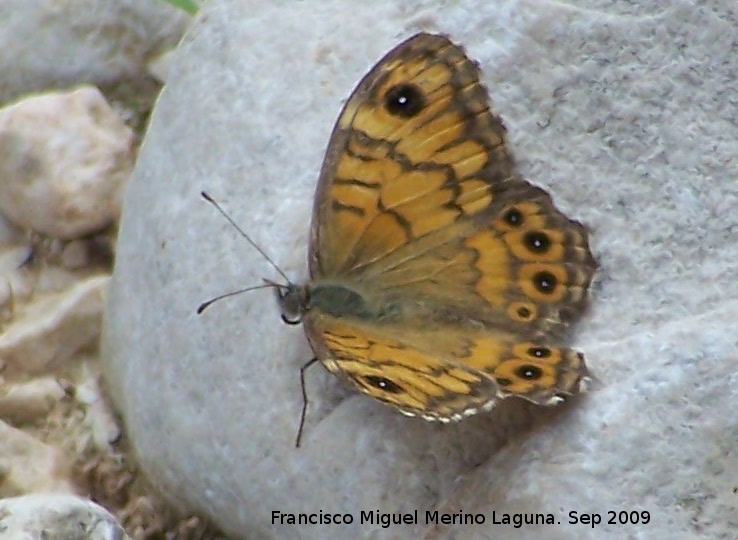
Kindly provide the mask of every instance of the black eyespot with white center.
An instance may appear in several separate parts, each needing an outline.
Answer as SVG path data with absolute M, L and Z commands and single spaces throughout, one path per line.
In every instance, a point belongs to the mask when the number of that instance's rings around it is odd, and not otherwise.
M 384 107 L 391 115 L 406 118 L 410 118 L 416 116 L 426 105 L 426 99 L 420 87 L 413 84 L 399 84 L 389 89 L 384 97 Z
M 527 354 L 532 357 L 541 358 L 549 358 L 551 355 L 551 350 L 546 347 L 531 347 L 527 350 Z
M 537 231 L 533 231 L 525 233 L 523 240 L 526 247 L 532 252 L 540 254 L 546 253 L 551 247 L 551 241 L 547 234 Z
M 366 383 L 385 392 L 394 394 L 399 393 L 403 391 L 402 387 L 398 385 L 392 381 L 386 378 L 379 376 L 370 375 L 363 378 Z
M 521 227 L 524 221 L 524 217 L 522 213 L 518 208 L 512 207 L 503 214 L 502 219 L 509 225 L 515 227 Z
M 543 271 L 536 273 L 533 277 L 533 285 L 540 293 L 547 294 L 551 294 L 556 290 L 557 284 L 557 278 L 550 272 Z
M 536 380 L 542 378 L 543 372 L 539 367 L 531 365 L 522 365 L 515 369 L 515 374 L 519 377 L 528 380 Z

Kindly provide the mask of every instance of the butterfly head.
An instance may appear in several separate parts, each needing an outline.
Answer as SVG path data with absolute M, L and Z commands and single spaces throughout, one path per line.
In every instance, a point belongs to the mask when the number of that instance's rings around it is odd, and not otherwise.
M 310 300 L 310 294 L 307 286 L 297 284 L 290 282 L 287 285 L 269 282 L 274 288 L 276 292 L 282 320 L 286 323 L 292 325 L 300 324 L 304 315 L 308 308 Z

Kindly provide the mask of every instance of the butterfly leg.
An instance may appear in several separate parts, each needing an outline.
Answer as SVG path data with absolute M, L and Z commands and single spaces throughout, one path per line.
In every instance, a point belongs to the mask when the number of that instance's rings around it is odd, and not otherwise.
M 313 358 L 300 367 L 300 384 L 303 401 L 303 404 L 301 412 L 299 425 L 296 437 L 295 445 L 296 449 L 300 447 L 304 424 L 306 417 L 308 403 L 308 399 L 305 382 L 305 371 L 318 361 L 317 357 L 313 357 Z

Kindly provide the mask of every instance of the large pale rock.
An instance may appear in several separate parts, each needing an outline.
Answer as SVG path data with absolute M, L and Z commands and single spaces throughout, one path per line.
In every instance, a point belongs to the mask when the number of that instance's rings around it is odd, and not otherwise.
M 132 169 L 134 135 L 96 88 L 84 87 L 70 92 L 56 92 L 34 96 L 0 110 L 0 173 L 4 181 L 0 184 L 0 210 L 18 226 L 40 232 L 55 238 L 70 239 L 93 233 L 113 223 L 119 217 L 121 191 Z
M 109 87 L 122 83 L 132 89 L 145 87 L 141 82 L 147 75 L 147 62 L 156 56 L 177 44 L 189 22 L 190 16 L 166 2 L 143 0 L 60 0 L 52 2 L 45 0 L 4 0 L 0 5 L 0 71 L 4 74 L 0 82 L 0 105 L 27 93 L 84 84 Z
M 736 437 L 736 352 L 738 296 L 734 275 L 738 251 L 738 155 L 734 27 L 732 0 L 713 1 L 709 10 L 678 0 L 669 4 L 580 2 L 572 5 L 536 0 L 498 2 L 427 2 L 412 12 L 399 3 L 293 3 L 289 7 L 212 1 L 173 65 L 127 193 L 105 327 L 106 376 L 143 466 L 166 492 L 210 515 L 235 538 L 625 538 L 726 537 L 735 529 L 737 463 L 731 449 Z M 292 277 L 306 277 L 305 253 L 313 191 L 332 122 L 356 82 L 387 49 L 420 29 L 447 31 L 480 61 L 498 111 L 504 116 L 522 174 L 551 190 L 561 209 L 589 224 L 601 267 L 589 316 L 576 328 L 576 345 L 586 351 L 596 380 L 591 394 L 554 415 L 509 401 L 489 415 L 444 428 L 405 418 L 372 400 L 345 392 L 335 379 L 317 368 L 308 374 L 310 404 L 303 449 L 292 447 L 301 404 L 297 370 L 311 355 L 301 331 L 282 326 L 271 293 L 257 291 L 224 301 L 197 317 L 195 307 L 207 298 L 276 274 L 198 194 L 206 188 Z M 569 512 L 599 512 L 606 522 L 610 511 L 649 511 L 649 524 L 569 525 Z M 290 525 L 273 520 L 273 512 L 319 512 L 351 513 L 352 525 Z M 425 523 L 425 510 L 483 512 L 485 524 L 458 527 Z M 550 512 L 557 523 L 535 527 L 492 524 L 493 513 Z M 412 512 L 419 510 L 417 525 L 361 524 L 360 511 Z
M 74 540 L 130 540 L 128 536 L 112 515 L 100 506 L 88 500 L 69 495 L 55 494 L 34 494 L 21 497 L 17 497 L 0 500 L 0 536 L 9 540 L 36 540 L 40 538 Z

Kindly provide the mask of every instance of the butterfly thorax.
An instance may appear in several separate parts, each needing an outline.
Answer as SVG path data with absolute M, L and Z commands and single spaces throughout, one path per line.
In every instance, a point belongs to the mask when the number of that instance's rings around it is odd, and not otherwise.
M 468 306 L 448 304 L 440 305 L 428 297 L 404 297 L 400 295 L 385 295 L 371 294 L 357 285 L 327 279 L 300 284 L 291 284 L 281 289 L 278 299 L 283 320 L 291 324 L 304 323 L 306 318 L 327 317 L 364 324 L 380 326 L 401 323 L 407 329 L 433 331 L 442 326 L 451 325 L 457 328 L 472 328 L 476 330 L 489 326 L 482 314 L 476 312 Z M 505 331 L 498 328 L 497 332 Z
M 313 282 L 301 285 L 292 283 L 278 290 L 278 299 L 283 319 L 287 322 L 296 323 L 300 321 L 311 311 L 316 311 L 339 318 L 353 318 L 367 320 L 379 320 L 392 316 L 393 307 L 385 305 L 382 309 L 358 291 L 341 282 L 325 282 Z

